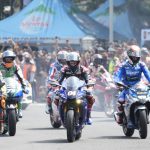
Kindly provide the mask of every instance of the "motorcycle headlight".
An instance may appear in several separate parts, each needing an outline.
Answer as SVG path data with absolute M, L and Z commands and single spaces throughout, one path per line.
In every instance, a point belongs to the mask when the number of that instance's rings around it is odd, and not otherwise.
M 82 102 L 82 100 L 78 99 L 76 101 L 77 104 L 81 104 Z
M 140 99 L 144 99 L 145 101 L 147 97 L 145 95 L 141 95 L 137 97 Z

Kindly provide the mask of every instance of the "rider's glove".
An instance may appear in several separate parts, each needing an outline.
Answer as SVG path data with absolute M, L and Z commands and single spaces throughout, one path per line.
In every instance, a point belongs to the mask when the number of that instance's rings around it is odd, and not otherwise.
M 29 91 L 27 87 L 25 86 L 23 86 L 23 91 L 25 94 L 29 94 Z

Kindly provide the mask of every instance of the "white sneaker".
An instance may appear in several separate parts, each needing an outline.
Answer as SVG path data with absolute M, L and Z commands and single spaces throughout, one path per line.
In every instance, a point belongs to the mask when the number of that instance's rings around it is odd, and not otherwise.
M 18 110 L 19 119 L 20 118 L 22 118 L 23 117 L 22 110 Z
M 49 108 L 47 104 L 46 103 L 45 109 L 45 113 L 48 114 L 49 114 Z

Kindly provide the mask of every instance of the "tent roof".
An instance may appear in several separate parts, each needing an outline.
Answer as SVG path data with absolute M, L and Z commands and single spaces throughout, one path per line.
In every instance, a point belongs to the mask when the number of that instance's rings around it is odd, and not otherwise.
M 129 20 L 128 15 L 129 15 L 128 12 L 126 5 L 127 0 L 114 0 L 114 19 L 113 17 L 114 21 L 114 31 L 124 36 L 129 39 L 134 38 L 134 37 Z M 100 6 L 100 7 L 90 14 L 90 16 L 102 25 L 108 28 L 109 28 L 109 1 L 107 1 L 101 5 Z
M 56 37 L 65 38 L 80 38 L 85 36 L 85 34 L 73 21 L 64 10 L 62 1 L 60 0 L 37 0 L 33 0 L 31 3 L 20 12 L 8 18 L 1 21 L 0 22 L 0 38 L 4 39 L 7 38 L 30 38 L 28 39 L 37 38 L 52 38 L 58 36 Z
M 80 27 L 81 28 L 89 35 L 91 35 L 97 38 L 108 40 L 109 38 L 109 28 L 102 24 L 97 22 L 96 20 L 91 17 L 86 13 L 84 13 L 78 10 L 77 9 L 74 3 L 70 0 L 62 0 L 65 5 L 64 4 L 64 8 L 68 11 L 67 12 L 71 14 L 70 16 Z M 114 40 L 127 40 L 127 37 L 115 31 L 114 32 Z

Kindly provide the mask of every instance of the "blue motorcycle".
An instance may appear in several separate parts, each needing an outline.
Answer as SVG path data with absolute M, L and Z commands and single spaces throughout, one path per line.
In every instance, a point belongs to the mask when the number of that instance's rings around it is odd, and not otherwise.
M 74 76 L 67 78 L 64 83 L 64 84 L 57 86 L 61 86 L 60 90 L 57 93 L 58 98 L 59 96 L 59 111 L 62 123 L 65 128 L 66 128 L 67 132 L 67 138 L 68 142 L 72 142 L 80 138 L 82 133 L 82 130 L 86 122 L 87 110 L 86 90 L 86 86 L 92 86 L 95 84 L 86 84 L 78 78 Z
M 149 120 L 150 104 L 150 87 L 140 82 L 134 86 L 132 88 L 122 84 L 119 84 L 120 86 L 125 88 L 127 92 L 127 100 L 123 106 L 123 111 L 122 118 L 123 116 L 123 121 L 122 128 L 123 126 L 123 131 L 125 135 L 130 137 L 131 136 L 134 134 L 134 130 L 137 129 L 141 138 L 144 139 L 147 137 L 147 124 L 149 124 Z M 130 121 L 130 125 L 129 123 Z

